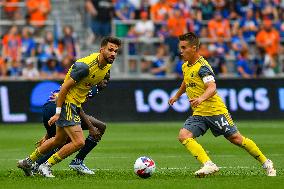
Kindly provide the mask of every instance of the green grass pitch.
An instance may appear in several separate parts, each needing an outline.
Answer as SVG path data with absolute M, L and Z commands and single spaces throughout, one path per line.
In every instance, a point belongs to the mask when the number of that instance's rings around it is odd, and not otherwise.
M 250 156 L 242 149 L 231 144 L 222 137 L 215 138 L 209 130 L 205 136 L 198 139 L 199 143 L 204 147 L 213 161 L 221 168 L 219 174 L 202 178 L 195 178 L 193 172 L 201 166 L 185 149 L 177 140 L 177 136 L 179 129 L 183 123 L 181 122 L 168 123 L 109 123 L 108 127 L 103 139 L 95 149 L 88 155 L 85 162 L 87 166 L 95 170 L 96 175 L 80 175 L 68 169 L 68 164 L 74 156 L 74 154 L 59 164 L 53 167 L 53 172 L 56 177 L 52 179 L 43 178 L 37 175 L 33 177 L 25 177 L 22 171 L 16 167 L 17 160 L 25 157 L 34 150 L 34 144 L 44 133 L 44 128 L 39 124 L 15 125 L 0 125 L 0 188 L 6 189 L 10 188 L 21 189 L 31 188 L 44 189 L 50 189 L 54 188 L 63 189 L 71 189 L 96 188 L 101 189 L 108 188 L 163 189 L 168 188 L 172 189 L 179 188 L 221 189 L 223 188 L 234 189 L 232 188 L 240 189 L 253 188 L 257 189 L 278 188 L 284 188 L 284 121 L 240 121 L 236 124 L 243 135 L 254 140 L 261 149 L 269 158 L 273 160 L 277 171 L 277 177 L 267 177 L 261 167 L 259 163 Z M 136 176 L 133 172 L 133 164 L 137 157 L 145 155 L 153 158 L 157 167 L 155 174 L 150 178 L 146 179 L 142 179 Z

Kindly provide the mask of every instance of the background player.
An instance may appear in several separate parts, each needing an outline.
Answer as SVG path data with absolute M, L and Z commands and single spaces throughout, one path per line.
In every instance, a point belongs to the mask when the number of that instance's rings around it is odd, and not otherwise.
M 49 125 L 56 123 L 56 135 L 46 141 L 40 146 L 30 155 L 26 158 L 18 161 L 18 167 L 25 171 L 31 169 L 32 164 L 41 157 L 56 147 L 64 145 L 59 151 L 55 153 L 44 163 L 39 166 L 39 173 L 46 177 L 54 177 L 50 168 L 81 148 L 85 145 L 82 128 L 80 127 L 81 121 L 77 111 L 80 109 L 82 103 L 86 101 L 86 97 L 91 87 L 97 84 L 103 80 L 105 75 L 109 72 L 110 68 L 116 57 L 121 43 L 120 39 L 112 37 L 105 37 L 102 41 L 100 51 L 99 53 L 94 53 L 86 57 L 80 59 L 75 62 L 69 70 L 59 92 L 56 107 L 56 113 L 48 122 Z M 71 139 L 71 142 L 65 144 L 68 137 Z
M 182 58 L 185 61 L 182 67 L 184 78 L 180 87 L 175 96 L 170 98 L 169 103 L 171 105 L 176 102 L 183 93 L 186 92 L 192 107 L 193 115 L 186 120 L 182 129 L 180 129 L 179 136 L 179 140 L 192 154 L 195 158 L 203 164 L 203 167 L 199 170 L 195 172 L 195 175 L 202 176 L 217 172 L 219 169 L 211 160 L 200 144 L 198 144 L 195 138 L 205 134 L 208 129 L 210 129 L 215 137 L 222 135 L 232 143 L 243 148 L 251 155 L 261 163 L 266 170 L 268 176 L 276 176 L 276 171 L 273 167 L 272 161 L 266 158 L 253 141 L 241 135 L 234 124 L 227 109 L 220 96 L 217 94 L 214 74 L 210 65 L 203 57 L 199 55 L 198 51 L 200 44 L 198 37 L 192 32 L 179 36 L 179 46 Z
M 83 130 L 89 130 L 89 134 L 85 141 L 85 147 L 81 148 L 79 152 L 69 165 L 70 168 L 84 174 L 94 174 L 94 172 L 87 167 L 83 162 L 88 153 L 94 148 L 101 139 L 104 133 L 106 128 L 106 124 L 85 113 L 82 108 L 80 110 L 81 126 Z M 45 128 L 47 132 L 45 136 L 37 143 L 38 147 L 46 140 L 55 136 L 56 132 L 56 124 L 52 124 L 50 127 L 48 124 L 49 119 L 55 114 L 56 104 L 56 100 L 59 90 L 57 90 L 52 92 L 52 94 L 48 100 L 48 102 L 43 105 L 43 123 Z M 39 159 L 36 162 L 33 166 L 32 170 L 26 172 L 26 176 L 30 176 L 34 173 L 38 172 L 38 168 L 41 164 L 46 162 L 51 156 L 59 150 L 59 148 L 55 148 Z M 90 91 L 88 95 L 88 99 L 91 98 L 100 91 L 105 88 L 109 80 L 109 72 L 105 77 L 103 81 L 101 82 Z

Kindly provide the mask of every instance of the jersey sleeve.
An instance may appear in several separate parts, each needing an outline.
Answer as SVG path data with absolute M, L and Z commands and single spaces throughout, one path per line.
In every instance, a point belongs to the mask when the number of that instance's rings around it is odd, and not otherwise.
M 211 82 L 215 82 L 215 76 L 212 70 L 207 66 L 201 66 L 201 67 L 198 73 L 200 77 L 203 81 L 204 83 Z
M 78 82 L 89 74 L 89 66 L 87 64 L 79 62 L 75 62 L 73 66 L 71 71 L 70 76 L 74 81 Z

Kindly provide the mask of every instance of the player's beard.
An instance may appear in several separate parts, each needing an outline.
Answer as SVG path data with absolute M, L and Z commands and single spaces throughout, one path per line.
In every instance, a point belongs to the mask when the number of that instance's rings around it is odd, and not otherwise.
M 114 58 L 110 57 L 109 56 L 108 58 L 106 54 L 103 54 L 103 57 L 107 63 L 108 64 L 112 64 L 114 62 Z

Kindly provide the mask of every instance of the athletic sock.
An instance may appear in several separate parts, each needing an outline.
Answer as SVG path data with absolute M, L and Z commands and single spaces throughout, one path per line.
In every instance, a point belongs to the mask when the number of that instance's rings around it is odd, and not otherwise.
M 242 146 L 248 153 L 256 159 L 262 164 L 267 160 L 267 159 L 257 146 L 253 141 L 247 138 L 243 137 Z
M 211 161 L 207 154 L 200 144 L 197 143 L 195 139 L 191 138 L 189 138 L 185 140 L 181 143 L 188 149 L 186 150 L 190 151 L 193 156 L 199 161 L 203 164 L 204 164 L 208 161 Z
M 34 162 L 38 159 L 44 155 L 42 154 L 41 154 L 39 150 L 38 149 L 38 148 L 33 152 L 32 153 L 27 159 L 27 161 L 32 160 L 30 161 Z
M 45 162 L 55 153 L 60 149 L 58 148 L 54 148 L 54 149 L 50 151 L 46 154 L 37 160 L 36 159 L 36 163 L 40 165 L 41 164 Z
M 76 156 L 74 160 L 74 161 L 79 162 L 79 161 L 82 162 L 90 151 L 96 146 L 98 142 L 90 135 L 86 138 L 85 143 L 85 145 L 84 145 Z
M 57 151 L 56 153 L 51 156 L 47 161 L 48 165 L 51 166 L 52 166 L 62 161 L 62 159 L 59 155 Z

